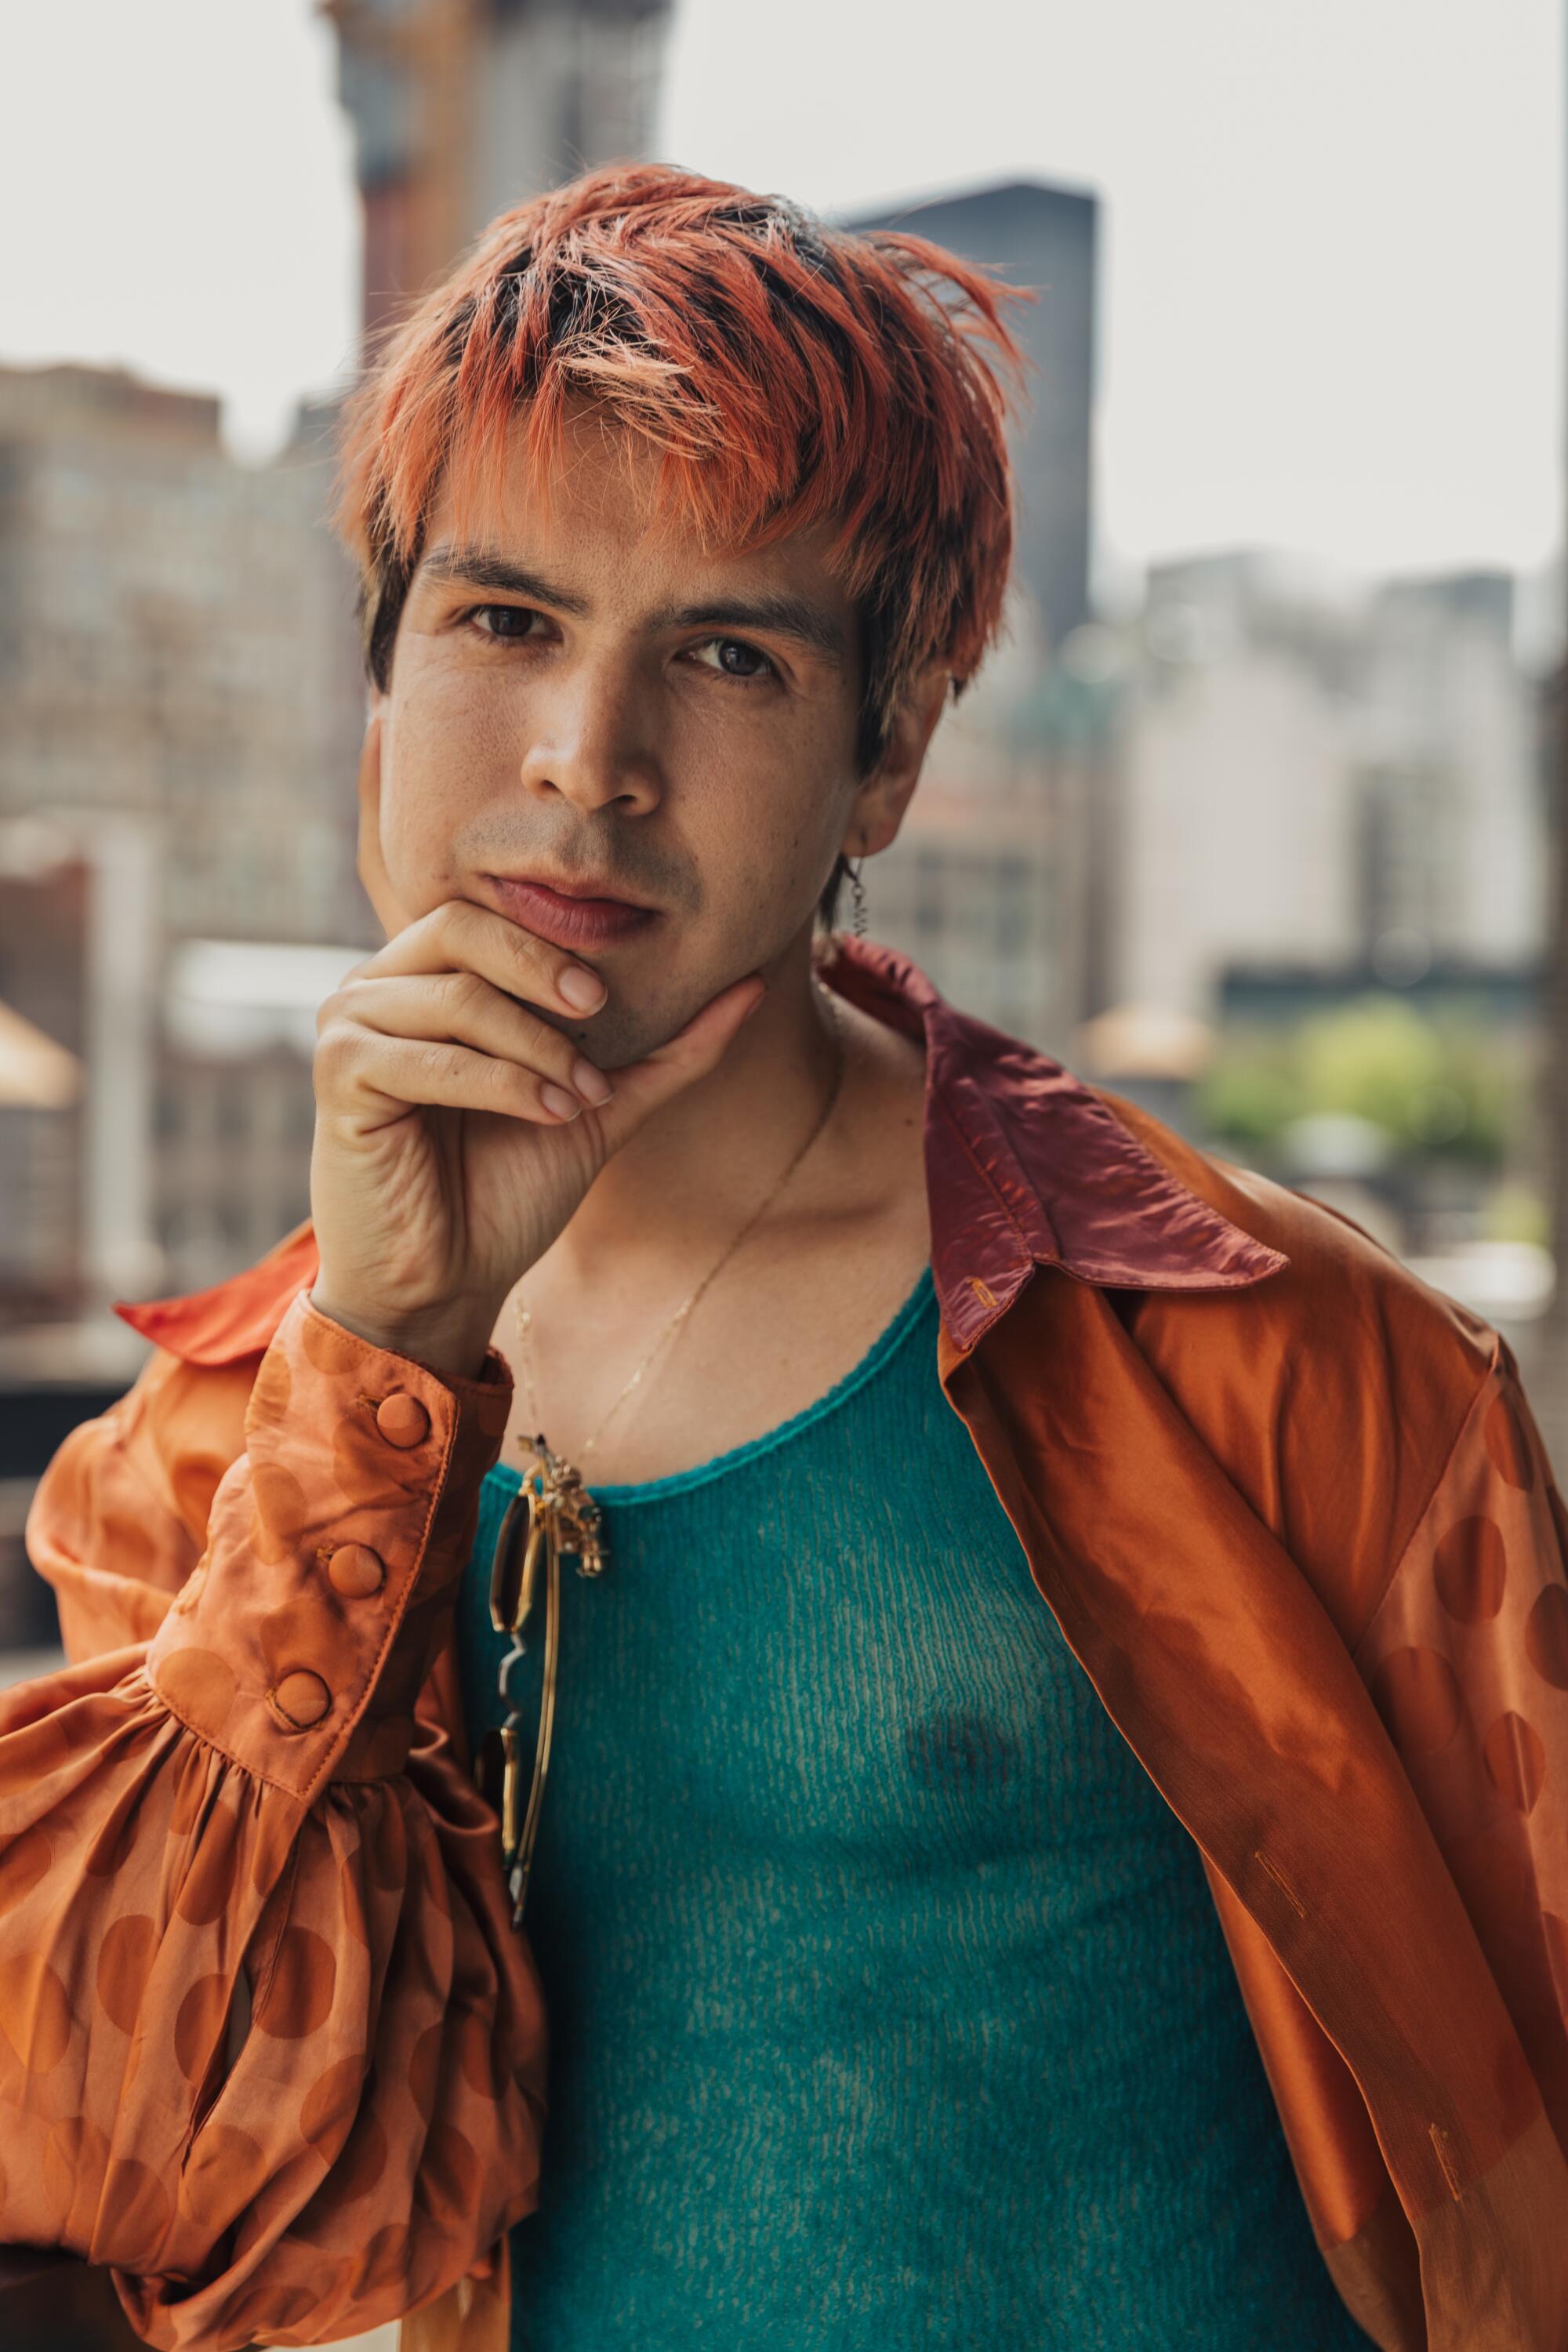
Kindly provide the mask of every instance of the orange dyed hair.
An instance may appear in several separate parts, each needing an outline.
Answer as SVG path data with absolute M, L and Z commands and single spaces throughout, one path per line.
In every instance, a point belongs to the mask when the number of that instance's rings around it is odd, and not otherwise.
M 1002 319 L 1005 303 L 1028 298 L 930 242 L 905 234 L 837 231 L 789 202 L 660 165 L 600 168 L 497 217 L 450 276 L 415 304 L 346 404 L 337 528 L 360 565 L 367 669 L 385 688 L 398 622 L 438 484 L 470 488 L 500 460 L 517 423 L 530 488 L 545 496 L 569 399 L 589 398 L 659 454 L 657 491 L 708 544 L 747 548 L 819 523 L 832 526 L 828 561 L 862 614 L 864 681 L 857 754 L 863 772 L 876 764 L 900 694 L 928 659 L 944 659 L 958 694 L 996 632 L 1013 547 L 1012 491 L 1002 375 L 1021 383 L 1024 356 Z

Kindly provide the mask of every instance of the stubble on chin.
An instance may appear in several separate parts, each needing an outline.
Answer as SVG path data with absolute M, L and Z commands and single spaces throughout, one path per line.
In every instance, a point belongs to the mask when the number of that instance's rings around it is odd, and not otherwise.
M 694 1004 L 689 1011 L 673 1008 L 667 1010 L 617 1004 L 613 983 L 611 997 L 599 1013 L 585 1019 L 532 1004 L 528 1009 L 574 1043 L 595 1066 L 609 1073 L 641 1060 L 677 1035 L 701 1005 Z

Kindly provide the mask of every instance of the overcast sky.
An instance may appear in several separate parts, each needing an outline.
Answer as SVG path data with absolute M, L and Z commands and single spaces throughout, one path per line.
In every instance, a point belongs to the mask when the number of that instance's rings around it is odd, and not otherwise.
M 1102 202 L 1102 300 L 1095 470 L 1101 584 L 1128 580 L 1152 557 L 1241 542 L 1286 545 L 1371 571 L 1475 562 L 1539 572 L 1559 542 L 1562 502 L 1564 64 L 1560 0 L 678 0 L 658 146 L 667 158 L 833 210 L 1023 174 L 1096 191 Z M 350 137 L 333 94 L 332 40 L 308 0 L 77 0 L 12 15 L 0 83 L 0 360 L 108 360 L 224 394 L 232 443 L 251 457 L 275 446 L 297 396 L 330 385 L 348 362 L 356 315 L 357 238 Z

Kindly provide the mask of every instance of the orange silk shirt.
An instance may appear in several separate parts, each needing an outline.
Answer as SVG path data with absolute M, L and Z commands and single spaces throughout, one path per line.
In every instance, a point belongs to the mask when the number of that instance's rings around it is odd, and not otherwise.
M 1507 1345 L 1478 1318 L 1420 1282 L 1344 1217 L 1190 1146 L 1149 1115 L 946 1003 L 905 958 L 842 940 L 829 984 L 926 1046 L 926 1155 L 942 1380 L 1024 1545 L 1038 1591 L 1113 1720 L 1198 1846 L 1321 2256 L 1351 2312 L 1383 2352 L 1565 2352 L 1568 2339 L 1568 1520 Z M 57 1449 L 27 1517 L 29 1556 L 56 1591 L 70 1665 L 0 1695 L 0 2240 L 62 2246 L 109 2268 L 136 2331 L 163 2347 L 324 2343 L 402 2315 L 405 2352 L 504 2352 L 509 2227 L 537 2203 L 548 2026 L 527 1936 L 510 1927 L 492 1813 L 470 1781 L 451 1646 L 452 1604 L 510 1405 L 510 1370 L 493 1348 L 479 1380 L 457 1382 L 349 1335 L 308 1303 L 318 1261 L 308 1219 L 244 1274 L 190 1297 L 116 1308 L 155 1345 L 127 1394 Z

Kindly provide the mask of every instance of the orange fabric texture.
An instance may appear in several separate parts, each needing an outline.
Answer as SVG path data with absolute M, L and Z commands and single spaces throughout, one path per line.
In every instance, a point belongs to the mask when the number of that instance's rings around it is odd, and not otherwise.
M 472 1542 L 479 1484 L 498 1456 L 511 1391 L 499 1356 L 483 1381 L 455 1382 L 363 1343 L 316 1311 L 298 1288 L 249 1385 L 159 1351 L 113 1412 L 65 1441 L 28 1521 L 31 1555 L 57 1589 L 72 1667 L 5 1694 L 0 1708 L 0 2032 L 7 2237 L 64 2244 L 113 2269 L 132 2322 L 149 2342 L 169 2346 L 326 2340 L 396 2317 L 453 2285 L 534 2202 L 543 2106 L 544 2016 L 528 1944 L 513 1933 L 492 1853 L 493 1823 L 438 1725 L 414 1717 Z M 382 1575 L 332 1576 L 343 1555 Z
M 1568 2344 L 1568 1521 L 1509 1349 L 1480 1319 L 1420 1283 L 1345 1218 L 1194 1149 L 1147 1114 L 947 1005 L 902 957 L 842 941 L 829 983 L 926 1045 L 926 1150 L 942 1375 L 1068 1642 L 1121 1731 L 1198 1845 L 1320 2248 L 1345 2304 L 1383 2352 L 1562 2352 Z M 503 1359 L 465 1384 L 353 1339 L 307 1305 L 316 1265 L 308 1221 L 246 1274 L 191 1298 L 119 1309 L 158 1345 L 128 1394 L 59 1448 L 28 1516 L 29 1552 L 58 1591 L 72 1666 L 0 1696 L 0 2098 L 6 2102 L 1 2238 L 62 2244 L 109 2265 L 135 2326 L 153 2344 L 195 2347 L 330 2340 L 403 2312 L 405 2352 L 501 2352 L 507 2227 L 535 2204 L 546 2032 L 528 1940 L 509 1927 L 490 1813 L 468 1782 L 449 1634 L 451 1602 L 510 1399 Z

